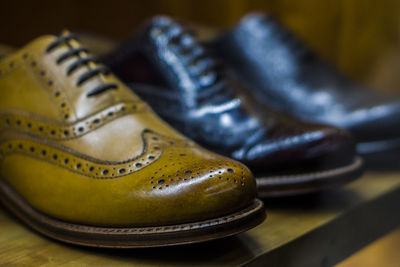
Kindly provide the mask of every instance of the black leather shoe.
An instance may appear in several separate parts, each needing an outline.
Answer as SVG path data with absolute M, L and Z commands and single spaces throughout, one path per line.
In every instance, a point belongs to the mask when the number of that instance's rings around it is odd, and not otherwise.
M 324 62 L 308 48 L 279 22 L 270 16 L 256 13 L 247 16 L 232 30 L 220 36 L 210 45 L 223 59 L 248 87 L 260 102 L 277 110 L 282 111 L 303 120 L 330 124 L 349 130 L 356 138 L 358 152 L 371 159 L 383 155 L 389 155 L 388 151 L 393 150 L 397 152 L 397 162 L 400 154 L 400 100 L 383 96 L 353 82 L 338 72 L 335 68 Z
M 103 61 L 138 94 L 151 105 L 158 114 L 177 129 L 200 144 L 214 151 L 241 161 L 248 165 L 255 173 L 261 196 L 285 195 L 312 191 L 346 182 L 361 175 L 361 160 L 355 156 L 355 147 L 352 139 L 346 131 L 323 125 L 302 123 L 277 114 L 269 110 L 264 110 L 265 117 L 259 120 L 243 105 L 243 100 L 236 96 L 239 87 L 188 30 L 181 25 L 167 17 L 157 17 L 141 28 L 136 34 L 105 57 Z

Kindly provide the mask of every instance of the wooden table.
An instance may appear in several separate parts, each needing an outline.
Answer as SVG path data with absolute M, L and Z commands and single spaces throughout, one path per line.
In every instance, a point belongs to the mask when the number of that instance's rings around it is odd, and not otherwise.
M 83 266 L 81 265 L 128 266 L 132 265 L 155 266 L 247 265 L 252 266 L 330 266 L 342 260 L 369 243 L 400 225 L 400 173 L 368 173 L 361 179 L 350 184 L 344 188 L 304 197 L 265 201 L 268 209 L 268 218 L 263 224 L 243 234 L 221 240 L 195 245 L 164 248 L 119 250 L 83 248 L 59 243 L 41 236 L 29 230 L 2 208 L 0 208 L 0 265 L 22 265 L 31 266 L 52 265 Z

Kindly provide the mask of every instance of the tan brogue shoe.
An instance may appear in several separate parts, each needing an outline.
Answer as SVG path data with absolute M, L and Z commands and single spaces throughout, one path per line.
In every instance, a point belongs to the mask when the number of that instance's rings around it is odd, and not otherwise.
M 93 59 L 72 35 L 67 32 L 59 36 L 42 36 L 17 52 L 0 60 L 0 147 L 1 163 L 0 196 L 7 207 L 27 224 L 49 237 L 75 244 L 104 247 L 148 247 L 199 242 L 234 234 L 248 229 L 260 223 L 265 217 L 262 203 L 256 199 L 255 181 L 247 168 L 240 163 L 212 153 L 200 147 L 176 132 L 156 116 L 149 107 L 128 89 L 104 67 L 95 63 Z

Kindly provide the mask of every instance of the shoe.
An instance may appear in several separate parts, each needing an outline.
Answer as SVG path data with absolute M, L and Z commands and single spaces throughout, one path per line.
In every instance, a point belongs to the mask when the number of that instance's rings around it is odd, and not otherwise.
M 251 173 L 244 165 L 201 148 L 175 131 L 157 117 L 146 104 L 135 95 L 103 66 L 95 63 L 86 49 L 67 32 L 59 36 L 42 36 L 17 52 L 1 60 L 0 65 L 0 106 L 1 140 L 0 145 L 1 165 L 0 196 L 6 207 L 26 223 L 46 236 L 70 243 L 88 246 L 121 248 L 161 246 L 199 242 L 223 237 L 244 231 L 260 223 L 265 218 L 262 201 L 255 199 L 256 185 Z
M 249 88 L 252 94 L 263 104 L 296 117 L 302 120 L 328 124 L 343 128 L 351 132 L 357 141 L 357 149 L 359 153 L 368 159 L 389 155 L 390 150 L 396 152 L 397 163 L 400 150 L 400 99 L 381 95 L 352 81 L 341 74 L 335 68 L 324 62 L 278 21 L 270 16 L 256 13 L 247 16 L 233 29 L 217 37 L 210 46 Z
M 265 117 L 259 120 L 235 93 L 240 89 L 229 74 L 224 72 L 223 67 L 217 65 L 214 59 L 185 27 L 168 17 L 156 17 L 144 26 L 128 40 L 103 57 L 102 61 L 107 65 L 141 97 L 151 105 L 155 112 L 181 132 L 208 149 L 243 162 L 255 173 L 260 197 L 298 194 L 317 190 L 350 181 L 361 174 L 361 160 L 355 156 L 355 147 L 351 137 L 347 132 L 329 126 L 303 123 L 286 118 L 267 109 Z

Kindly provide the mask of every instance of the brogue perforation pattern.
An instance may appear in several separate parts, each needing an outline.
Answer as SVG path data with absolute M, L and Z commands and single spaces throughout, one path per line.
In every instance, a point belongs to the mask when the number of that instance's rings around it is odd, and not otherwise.
M 121 162 L 113 162 L 103 161 L 86 157 L 82 155 L 68 151 L 62 147 L 54 147 L 25 138 L 8 140 L 3 141 L 0 145 L 0 155 L 3 160 L 5 156 L 16 154 L 20 154 L 29 156 L 61 167 L 84 176 L 97 179 L 113 179 L 122 177 L 139 171 L 153 164 L 154 172 L 149 175 L 148 186 L 154 190 L 160 190 L 185 182 L 189 183 L 194 179 L 202 178 L 211 179 L 211 178 L 230 183 L 237 184 L 244 186 L 249 176 L 248 171 L 242 164 L 229 161 L 216 155 L 213 161 L 211 158 L 204 159 L 201 148 L 196 148 L 194 144 L 189 141 L 170 138 L 148 130 L 144 130 L 142 134 L 144 143 L 144 150 L 142 154 L 136 158 Z M 169 160 L 167 164 L 157 161 L 162 157 L 168 157 Z M 190 150 L 186 149 L 191 146 Z
M 156 161 L 163 154 L 164 148 L 173 139 L 145 130 L 142 135 L 145 146 L 143 153 L 136 158 L 121 162 L 111 162 L 92 159 L 76 153 L 72 153 L 61 147 L 53 147 L 33 140 L 25 139 L 15 139 L 3 141 L 0 146 L 0 154 L 3 159 L 6 155 L 17 154 L 21 154 L 49 162 L 72 171 L 92 178 L 105 179 L 117 178 L 140 170 Z M 186 147 L 191 144 L 181 140 L 174 140 L 177 146 Z
M 195 149 L 188 153 L 188 151 L 180 148 L 177 148 L 169 151 L 168 155 L 169 163 L 161 166 L 153 172 L 153 174 L 150 178 L 150 184 L 153 189 L 158 189 L 160 190 L 168 188 L 169 186 L 184 182 L 189 182 L 200 177 L 211 179 L 211 178 L 244 186 L 246 181 L 246 177 L 248 177 L 248 170 L 242 165 L 238 163 L 225 161 L 226 159 L 219 157 L 211 161 L 209 159 L 205 160 L 197 155 Z M 166 169 L 174 169 L 175 173 L 165 173 Z M 207 171 L 205 172 L 204 166 L 207 166 Z
M 23 50 L 20 50 L 20 55 L 17 59 L 9 60 L 7 65 L 7 58 L 4 62 L 6 63 L 1 66 L 7 66 L 0 69 L 0 78 L 4 77 L 10 74 L 25 64 L 28 68 L 29 67 L 42 83 L 45 87 L 49 88 L 51 94 L 54 102 L 62 115 L 64 121 L 68 121 L 71 117 L 71 109 L 68 103 L 67 97 L 65 95 L 58 84 L 56 84 L 54 80 L 49 77 L 44 67 L 40 65 L 34 56 Z
M 6 113 L 0 114 L 0 129 L 11 129 L 20 132 L 26 133 L 48 139 L 57 140 L 66 140 L 80 137 L 118 118 L 128 114 L 142 112 L 149 110 L 146 104 L 142 102 L 127 102 L 125 103 L 121 103 L 107 108 L 93 115 L 72 124 L 60 124 L 44 122 L 44 119 L 34 118 L 23 114 L 11 113 Z

